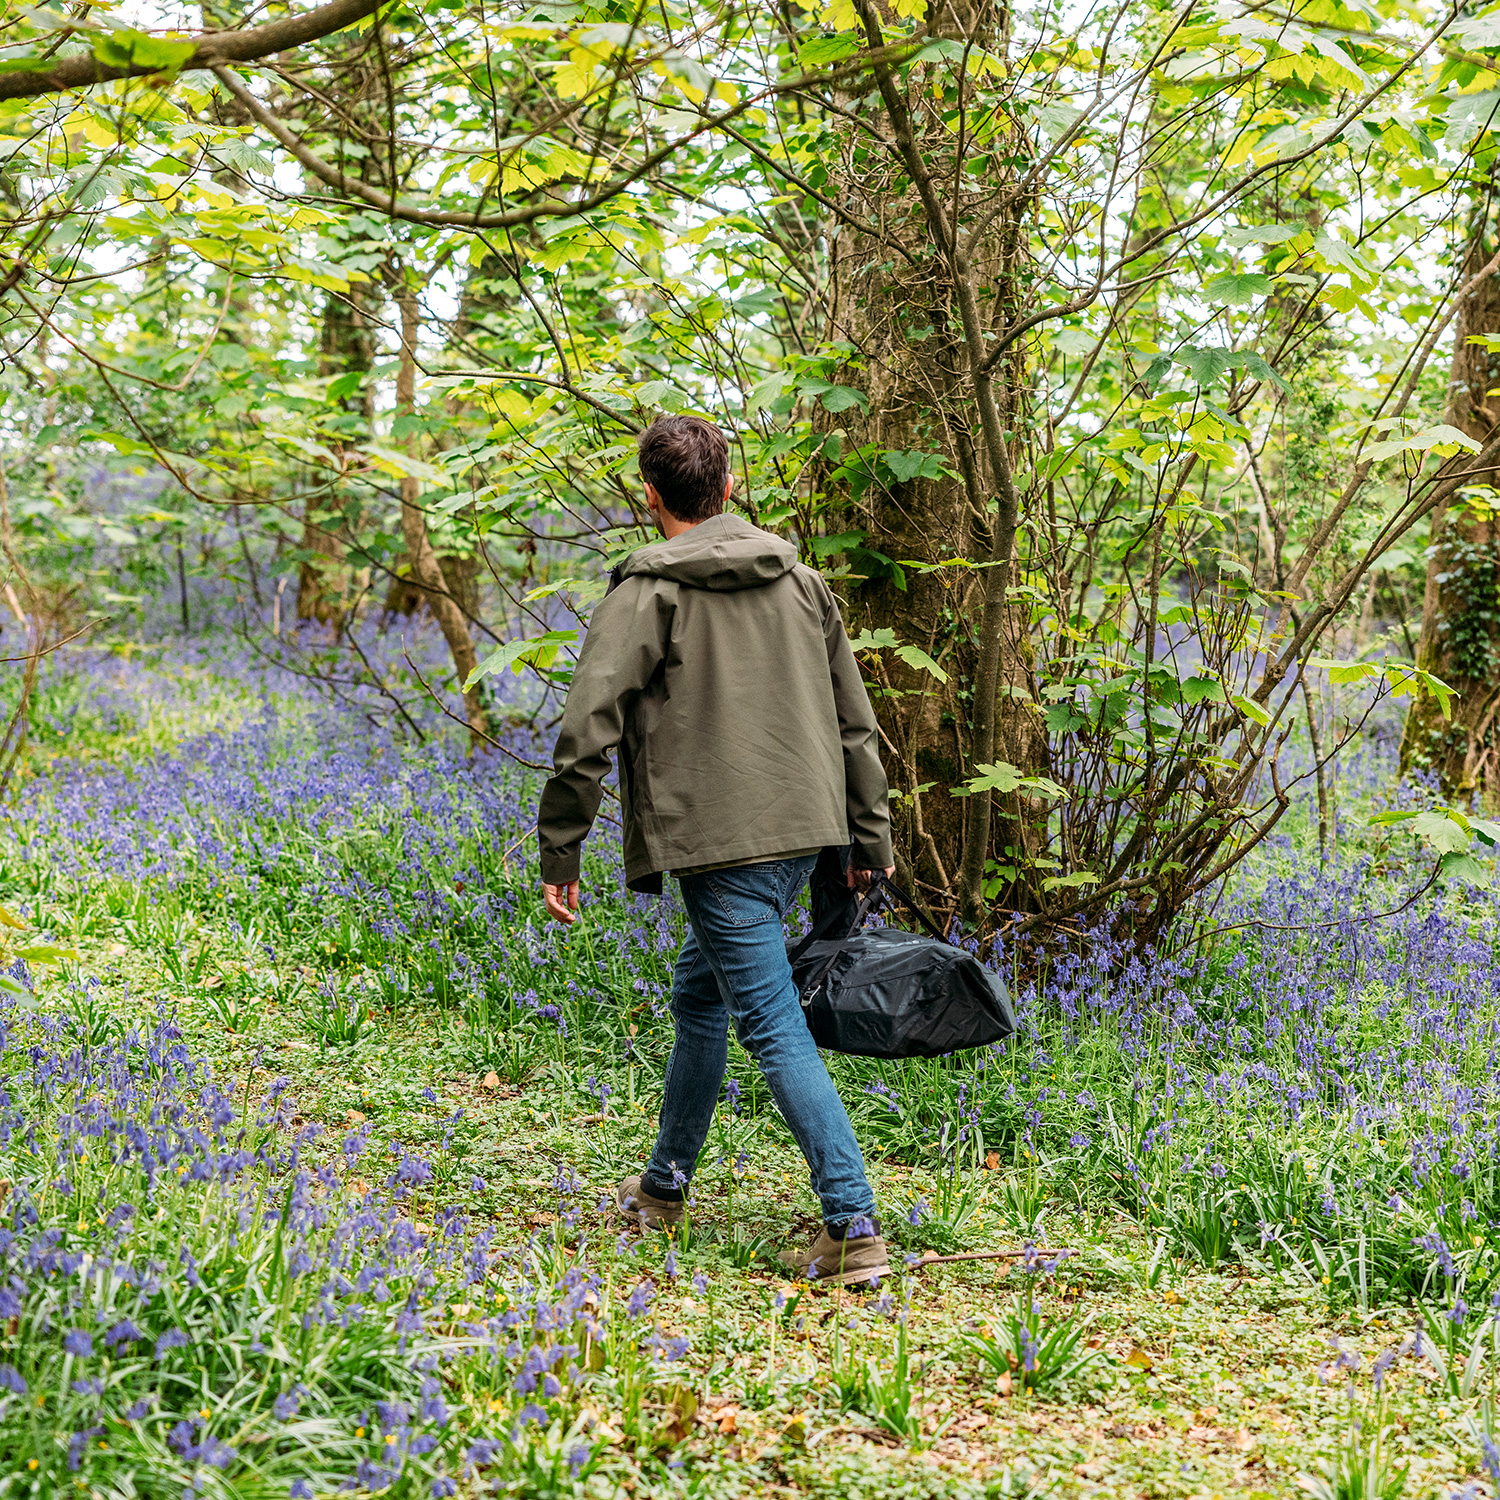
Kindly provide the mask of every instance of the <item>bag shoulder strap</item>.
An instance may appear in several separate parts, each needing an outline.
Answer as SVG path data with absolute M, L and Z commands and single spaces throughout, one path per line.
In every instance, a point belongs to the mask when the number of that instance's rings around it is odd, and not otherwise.
M 909 892 L 888 877 L 883 877 L 875 883 L 875 888 L 882 887 L 901 901 L 916 917 L 929 936 L 938 941 L 946 943 L 947 938 L 926 913 Z
M 801 1002 L 804 1009 L 809 1008 L 819 993 L 850 939 L 860 930 L 866 918 L 878 903 L 880 896 L 879 884 L 873 884 L 858 905 L 848 928 L 802 994 Z M 812 943 L 832 929 L 837 918 L 838 908 L 834 907 L 819 925 L 821 934 L 817 928 L 799 943 L 791 956 L 795 962 Z
M 791 962 L 795 963 L 800 960 L 813 944 L 827 937 L 838 926 L 841 912 L 845 908 L 836 903 L 830 903 L 828 908 L 816 924 L 790 950 L 788 956 Z M 859 919 L 855 923 L 856 928 Z

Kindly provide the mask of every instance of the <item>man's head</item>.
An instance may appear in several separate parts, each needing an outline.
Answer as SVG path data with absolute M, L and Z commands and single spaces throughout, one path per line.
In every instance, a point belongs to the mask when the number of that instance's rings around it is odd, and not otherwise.
M 638 440 L 639 471 L 647 489 L 647 497 L 664 532 L 698 524 L 721 513 L 732 489 L 727 438 L 715 424 L 694 416 L 670 416 L 656 419 Z M 669 528 L 667 518 L 680 524 Z

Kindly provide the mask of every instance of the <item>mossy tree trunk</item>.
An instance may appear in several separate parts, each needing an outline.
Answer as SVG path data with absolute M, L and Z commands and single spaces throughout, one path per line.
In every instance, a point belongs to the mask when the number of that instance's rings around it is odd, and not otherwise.
M 1406 720 L 1401 749 L 1402 770 L 1425 769 L 1436 773 L 1444 795 L 1466 809 L 1493 808 L 1500 799 L 1500 765 L 1497 761 L 1496 720 L 1500 710 L 1500 516 L 1491 506 L 1500 502 L 1500 470 L 1477 474 L 1470 483 L 1483 487 L 1471 498 L 1458 497 L 1434 510 L 1416 663 L 1457 690 L 1448 719 L 1432 694 L 1415 699 Z M 1492 277 L 1481 282 L 1467 300 L 1457 320 L 1446 420 L 1482 444 L 1493 441 L 1500 428 L 1500 350 L 1470 340 L 1478 335 L 1500 340 L 1500 281 Z M 1495 232 L 1486 220 L 1470 242 L 1467 274 L 1472 274 L 1495 253 Z

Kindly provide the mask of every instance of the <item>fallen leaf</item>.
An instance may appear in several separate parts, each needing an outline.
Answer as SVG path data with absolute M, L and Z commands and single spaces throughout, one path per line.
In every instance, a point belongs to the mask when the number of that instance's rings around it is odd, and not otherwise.
M 1179 1305 L 1183 1303 L 1185 1299 L 1174 1290 L 1168 1289 L 1163 1293 L 1163 1300 L 1166 1305 Z
M 1248 1451 L 1255 1446 L 1255 1439 L 1246 1428 L 1240 1427 L 1231 1440 L 1233 1446 L 1240 1451 Z
M 1204 1424 L 1211 1424 L 1219 1416 L 1219 1408 L 1215 1405 L 1207 1405 L 1199 1410 L 1196 1414 L 1197 1421 Z
M 738 1429 L 738 1423 L 739 1407 L 731 1406 L 720 1411 L 715 1418 L 718 1425 L 721 1436 L 727 1436 L 736 1433 Z
M 481 1087 L 490 1090 L 498 1089 L 500 1085 L 500 1080 L 498 1074 L 493 1071 L 489 1071 L 481 1081 Z
M 1000 1153 L 995 1150 L 991 1150 L 986 1153 L 985 1162 L 985 1166 L 987 1170 L 997 1170 L 1000 1165 Z
M 357 1125 L 365 1121 L 366 1116 L 363 1112 L 353 1109 L 347 1110 L 346 1119 L 350 1125 Z
M 1130 1352 L 1125 1358 L 1124 1363 L 1150 1373 L 1154 1368 L 1154 1364 L 1150 1356 L 1137 1346 L 1133 1346 Z
M 1192 1441 L 1207 1443 L 1217 1440 L 1218 1436 L 1217 1428 L 1199 1425 L 1188 1428 L 1185 1436 Z
M 1012 1393 L 1012 1377 L 1008 1371 L 999 1375 L 996 1382 L 996 1388 L 1001 1397 L 1009 1397 Z

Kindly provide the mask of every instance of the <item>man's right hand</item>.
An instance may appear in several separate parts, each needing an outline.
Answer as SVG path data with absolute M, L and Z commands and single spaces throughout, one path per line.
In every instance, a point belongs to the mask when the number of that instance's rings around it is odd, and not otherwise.
M 847 884 L 849 889 L 861 892 L 868 892 L 875 877 L 881 875 L 888 879 L 893 878 L 895 871 L 895 866 L 888 867 L 882 870 L 857 868 L 851 865 L 847 873 Z
M 576 880 L 560 886 L 543 882 L 544 900 L 547 912 L 555 920 L 570 926 L 577 918 L 579 899 L 579 882 Z

